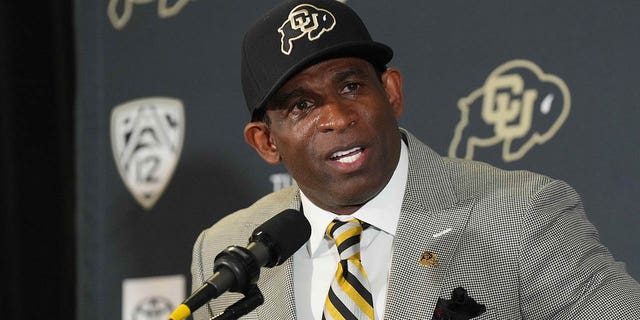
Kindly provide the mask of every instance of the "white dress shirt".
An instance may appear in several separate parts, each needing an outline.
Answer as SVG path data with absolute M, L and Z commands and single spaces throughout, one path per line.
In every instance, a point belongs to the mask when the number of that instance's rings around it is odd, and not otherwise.
M 337 219 L 344 221 L 354 217 L 371 225 L 363 233 L 361 239 L 361 260 L 370 282 L 376 319 L 383 319 L 392 254 L 392 246 L 404 196 L 408 173 L 408 151 L 405 143 L 401 141 L 401 152 L 399 161 L 391 179 L 381 192 L 352 215 L 346 216 L 337 215 L 319 208 L 315 205 L 301 192 L 301 199 L 304 215 L 310 222 L 312 231 L 309 241 L 293 255 L 294 277 L 294 295 L 297 315 L 297 319 L 321 319 L 326 297 L 340 258 L 335 244 L 325 236 L 326 227 L 332 220 Z

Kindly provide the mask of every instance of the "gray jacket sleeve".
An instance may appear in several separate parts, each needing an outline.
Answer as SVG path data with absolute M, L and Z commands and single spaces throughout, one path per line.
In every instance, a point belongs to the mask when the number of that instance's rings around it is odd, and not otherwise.
M 640 285 L 626 271 L 623 263 L 615 261 L 609 251 L 600 241 L 597 231 L 587 219 L 579 195 L 565 183 L 557 180 L 543 186 L 537 193 L 532 196 L 521 225 L 522 229 L 519 248 L 520 274 L 520 288 L 522 315 L 524 319 L 640 319 Z

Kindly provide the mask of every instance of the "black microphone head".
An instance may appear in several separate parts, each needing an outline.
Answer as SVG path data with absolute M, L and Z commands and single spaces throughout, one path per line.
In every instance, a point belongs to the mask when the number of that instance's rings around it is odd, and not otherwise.
M 250 237 L 249 242 L 260 242 L 268 247 L 270 254 L 269 260 L 265 266 L 272 267 L 281 264 L 298 250 L 301 246 L 305 244 L 310 237 L 311 231 L 311 226 L 303 214 L 297 210 L 291 209 L 287 209 L 274 216 L 255 229 Z

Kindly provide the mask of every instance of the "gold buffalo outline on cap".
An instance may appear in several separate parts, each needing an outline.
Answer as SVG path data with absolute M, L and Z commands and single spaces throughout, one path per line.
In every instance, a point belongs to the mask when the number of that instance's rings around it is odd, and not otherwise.
M 335 18 L 332 13 L 324 9 L 319 8 L 309 4 L 303 4 L 297 6 L 290 11 L 287 19 L 278 30 L 281 35 L 281 52 L 287 55 L 290 54 L 293 48 L 293 41 L 301 38 L 307 34 L 309 41 L 313 41 L 319 38 L 324 32 L 331 31 L 334 27 L 336 23 Z

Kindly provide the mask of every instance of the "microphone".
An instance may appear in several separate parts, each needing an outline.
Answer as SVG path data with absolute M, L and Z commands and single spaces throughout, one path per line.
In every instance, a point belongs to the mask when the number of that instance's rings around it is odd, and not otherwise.
M 181 320 L 186 318 L 194 311 L 212 299 L 216 298 L 226 291 L 237 292 L 245 292 L 248 287 L 258 281 L 261 267 L 272 267 L 282 264 L 309 239 L 311 232 L 311 226 L 302 213 L 293 209 L 286 209 L 265 222 L 253 231 L 246 248 L 237 246 L 230 246 L 218 254 L 214 261 L 214 274 L 209 278 L 169 316 L 168 320 Z

